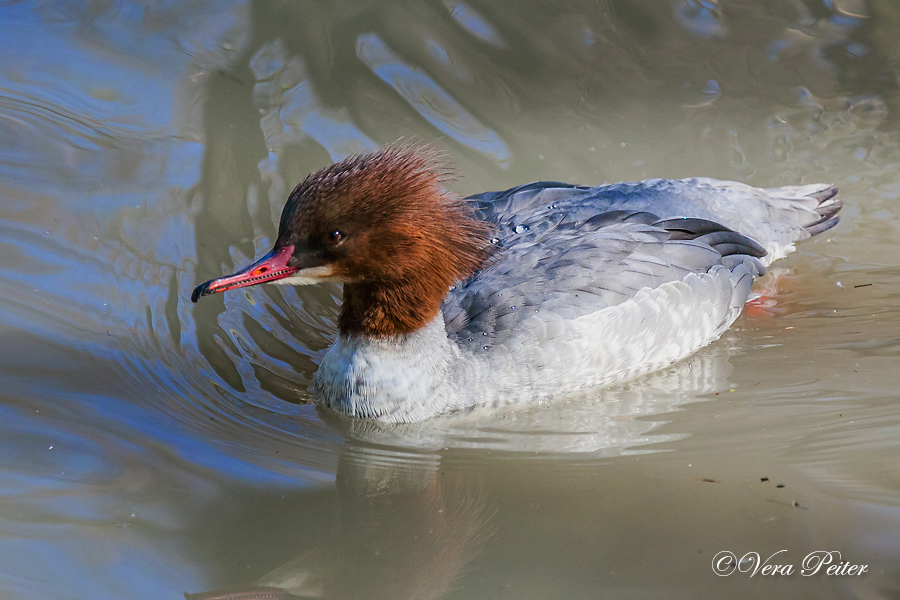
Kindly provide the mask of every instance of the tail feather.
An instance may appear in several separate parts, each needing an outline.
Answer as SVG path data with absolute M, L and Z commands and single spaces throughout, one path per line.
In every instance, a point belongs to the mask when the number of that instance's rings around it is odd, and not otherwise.
M 813 223 L 806 225 L 805 228 L 811 236 L 816 235 L 833 227 L 839 222 L 839 218 L 838 214 L 843 206 L 843 201 L 832 198 L 837 192 L 837 188 L 833 186 L 829 189 L 833 191 L 832 195 L 822 201 L 820 205 L 814 209 L 816 213 L 820 215 L 819 219 Z
M 839 221 L 838 214 L 843 206 L 843 202 L 836 198 L 839 189 L 833 185 L 829 185 L 809 195 L 813 198 L 818 200 L 819 204 L 814 209 L 815 213 L 819 215 L 818 220 L 804 226 L 811 236 L 827 230 L 835 226 Z
M 811 220 L 801 224 L 811 237 L 833 227 L 839 222 L 838 212 L 844 207 L 842 201 L 834 197 L 838 194 L 838 188 L 831 184 L 807 184 L 809 185 L 788 186 L 776 188 L 770 188 L 765 190 L 767 194 L 773 197 L 791 201 L 805 207 L 811 212 Z
M 814 192 L 807 194 L 811 197 L 819 201 L 820 205 L 824 203 L 837 195 L 838 191 L 837 185 L 829 184 L 825 184 L 826 186 Z

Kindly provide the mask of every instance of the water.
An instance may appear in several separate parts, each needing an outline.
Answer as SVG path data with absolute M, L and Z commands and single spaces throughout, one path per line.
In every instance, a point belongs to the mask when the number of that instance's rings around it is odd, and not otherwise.
M 0 598 L 174 598 L 237 586 L 252 598 L 278 587 L 282 598 L 592 598 L 696 597 L 896 598 L 900 592 L 900 369 L 900 251 L 898 94 L 895 69 L 897 6 L 880 0 L 729 2 L 707 1 L 300 3 L 206 0 L 194 3 L 6 2 L 0 6 L 0 524 Z M 334 335 L 340 288 L 251 288 L 189 304 L 192 287 L 268 251 L 287 190 L 308 173 L 330 162 L 402 137 L 432 141 L 447 150 L 460 174 L 453 190 L 466 194 L 543 179 L 581 183 L 703 175 L 769 186 L 819 181 L 836 182 L 846 205 L 840 226 L 802 245 L 765 284 L 775 301 L 752 307 L 721 340 L 673 368 L 615 388 L 483 418 L 457 417 L 408 426 L 379 427 L 317 413 L 308 393 L 314 370 Z M 712 557 L 727 549 L 739 560 L 750 551 L 795 568 L 790 576 L 715 575 Z M 868 569 L 861 576 L 800 575 L 803 557 L 826 549 Z

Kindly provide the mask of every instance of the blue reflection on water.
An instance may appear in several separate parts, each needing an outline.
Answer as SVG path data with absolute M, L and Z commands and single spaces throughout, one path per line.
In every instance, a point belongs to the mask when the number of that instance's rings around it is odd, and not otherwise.
M 685 29 L 699 36 L 708 38 L 719 37 L 725 37 L 728 33 L 728 28 L 722 18 L 721 11 L 712 0 L 683 0 L 675 7 L 675 16 Z
M 475 10 L 464 3 L 445 0 L 444 3 L 454 20 L 467 31 L 477 38 L 494 46 L 500 47 L 504 47 L 505 43 L 499 33 Z
M 50 390 L 39 380 L 35 391 L 21 390 L 27 397 L 39 392 L 45 400 L 22 407 L 0 404 L 0 532 L 0 589 L 19 598 L 114 598 L 179 597 L 183 590 L 203 587 L 203 565 L 196 565 L 183 531 L 202 515 L 203 507 L 221 494 L 235 478 L 273 489 L 293 489 L 331 484 L 333 471 L 299 470 L 296 465 L 270 458 L 267 466 L 237 458 L 224 441 L 219 448 L 150 407 L 139 406 L 121 397 Z M 21 378 L 0 377 L 0 385 L 8 392 L 22 384 Z
M 310 406 L 277 413 L 261 411 L 233 396 L 198 350 L 197 328 L 186 299 L 194 283 L 196 194 L 207 149 L 197 126 L 206 69 L 225 65 L 246 36 L 245 4 L 223 0 L 184 5 L 22 3 L 0 7 L 0 195 L 0 249 L 0 324 L 3 344 L 0 364 L 0 594 L 22 598 L 74 597 L 98 598 L 177 597 L 186 589 L 202 588 L 203 567 L 180 555 L 191 547 L 180 535 L 201 508 L 237 484 L 277 489 L 301 489 L 332 484 L 339 438 L 321 425 Z
M 180 556 L 177 548 L 163 545 L 159 547 L 128 544 L 119 539 L 104 539 L 98 535 L 90 541 L 90 550 L 86 552 L 84 539 L 60 525 L 45 528 L 37 539 L 11 538 L 0 540 L 2 589 L 10 594 L 9 598 L 44 600 L 48 598 L 76 597 L 97 600 L 122 600 L 128 598 L 172 598 L 180 596 L 182 590 L 195 588 L 204 581 L 199 572 L 172 568 L 173 564 L 190 564 L 188 557 Z M 59 574 L 65 574 L 63 583 L 59 581 Z
M 500 164 L 510 160 L 511 152 L 498 134 L 484 125 L 426 73 L 405 63 L 375 34 L 364 34 L 357 38 L 357 56 L 383 81 L 391 86 L 425 119 L 439 130 L 462 144 L 491 156 Z
M 327 150 L 332 161 L 339 161 L 348 156 L 377 148 L 378 144 L 359 129 L 346 109 L 325 108 L 317 96 L 310 80 L 303 60 L 298 55 L 288 56 L 288 50 L 280 37 L 263 44 L 251 58 L 249 64 L 256 80 L 253 90 L 255 104 L 263 114 L 261 127 L 270 151 L 270 164 L 264 165 L 267 172 L 276 178 L 279 158 L 288 143 L 302 143 L 306 137 L 310 137 Z M 280 196 L 277 200 L 279 206 L 283 200 Z

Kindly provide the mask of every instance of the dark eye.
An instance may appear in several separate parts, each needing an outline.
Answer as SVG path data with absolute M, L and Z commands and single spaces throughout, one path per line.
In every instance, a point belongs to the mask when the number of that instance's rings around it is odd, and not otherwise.
M 327 245 L 332 245 L 332 246 L 340 244 L 345 238 L 345 235 L 339 230 L 333 230 L 325 235 L 324 240 Z

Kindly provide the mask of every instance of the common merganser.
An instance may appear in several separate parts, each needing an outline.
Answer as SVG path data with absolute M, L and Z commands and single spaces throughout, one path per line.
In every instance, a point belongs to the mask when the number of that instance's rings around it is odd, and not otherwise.
M 314 383 L 316 397 L 327 408 L 354 416 L 390 422 L 413 422 L 455 410 L 537 400 L 605 384 L 671 365 L 719 337 L 741 313 L 755 278 L 765 273 L 766 265 L 794 250 L 794 243 L 835 226 L 842 204 L 833 185 L 815 184 L 764 189 L 714 179 L 654 180 L 589 187 L 552 182 L 539 182 L 459 199 L 442 189 L 447 173 L 432 150 L 397 144 L 372 153 L 353 156 L 310 175 L 291 192 L 283 211 L 273 251 L 237 273 L 201 284 L 190 299 L 267 282 L 301 285 L 330 281 L 343 283 L 343 300 L 338 323 L 339 334 L 321 362 Z

